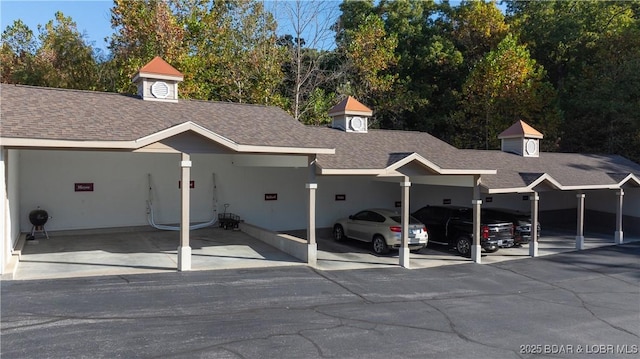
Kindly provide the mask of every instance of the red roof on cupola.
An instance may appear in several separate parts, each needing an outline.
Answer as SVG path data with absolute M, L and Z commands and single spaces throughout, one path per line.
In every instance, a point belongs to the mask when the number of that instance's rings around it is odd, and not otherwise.
M 339 103 L 331 108 L 328 112 L 329 116 L 345 114 L 350 115 L 359 115 L 372 116 L 373 111 L 358 101 L 352 96 L 348 96 Z
M 183 78 L 183 74 L 169 64 L 157 55 L 155 58 L 148 63 L 142 67 L 136 75 L 147 74 L 166 75 L 164 76 L 179 77 L 181 81 Z
M 520 137 L 535 138 L 542 139 L 544 135 L 523 121 L 520 120 L 514 124 L 510 127 L 498 135 L 498 139 L 507 138 L 516 138 Z

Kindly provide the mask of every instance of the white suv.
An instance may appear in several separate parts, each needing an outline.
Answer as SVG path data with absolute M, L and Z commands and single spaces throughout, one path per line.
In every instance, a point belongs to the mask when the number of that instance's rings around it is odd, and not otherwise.
M 333 227 L 333 235 L 335 240 L 339 241 L 350 238 L 366 242 L 371 242 L 373 249 L 376 254 L 385 254 L 389 252 L 390 248 L 397 248 L 401 247 L 402 232 L 401 221 L 401 214 L 396 211 L 388 209 L 368 209 L 359 212 L 346 218 L 338 220 Z M 409 218 L 409 249 L 412 251 L 419 251 L 427 245 L 428 237 L 427 231 L 425 225 L 413 217 Z

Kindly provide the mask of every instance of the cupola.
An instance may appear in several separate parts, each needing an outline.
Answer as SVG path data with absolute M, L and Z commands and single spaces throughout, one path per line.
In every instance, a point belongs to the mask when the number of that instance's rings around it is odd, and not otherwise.
M 349 96 L 331 108 L 327 114 L 332 118 L 332 127 L 338 129 L 348 132 L 363 133 L 367 133 L 368 127 L 368 120 L 372 115 L 373 111 L 361 103 L 351 96 Z
M 497 137 L 502 140 L 501 146 L 502 152 L 511 152 L 526 157 L 539 157 L 539 140 L 543 138 L 543 135 L 525 122 L 520 120 L 504 131 Z
M 132 82 L 137 85 L 138 90 L 138 94 L 143 100 L 172 102 L 178 102 L 178 83 L 184 80 L 183 74 L 159 57 L 156 57 L 141 68 L 134 76 Z

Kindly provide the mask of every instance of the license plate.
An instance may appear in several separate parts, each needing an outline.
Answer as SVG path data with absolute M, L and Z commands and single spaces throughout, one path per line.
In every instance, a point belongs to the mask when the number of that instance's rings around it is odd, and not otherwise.
M 498 240 L 498 246 L 504 245 L 503 244 L 503 240 Z

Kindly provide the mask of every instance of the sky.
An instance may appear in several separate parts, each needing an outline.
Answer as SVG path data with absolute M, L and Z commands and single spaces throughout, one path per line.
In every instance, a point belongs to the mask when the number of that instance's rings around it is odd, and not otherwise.
M 113 5 L 113 0 L 0 0 L 0 31 L 4 31 L 6 27 L 12 25 L 14 21 L 20 19 L 37 35 L 38 34 L 37 25 L 44 25 L 49 21 L 54 19 L 54 14 L 58 11 L 62 11 L 65 16 L 70 17 L 76 22 L 78 31 L 86 35 L 85 40 L 95 48 L 107 52 L 107 43 L 104 39 L 113 33 L 110 22 L 110 10 Z M 279 27 L 277 34 L 282 35 L 293 32 L 287 29 L 287 20 L 286 11 L 275 12 Z M 287 0 L 265 0 L 265 7 L 272 11 L 278 5 L 286 4 Z M 310 45 L 316 48 L 332 48 L 333 44 L 333 37 L 330 37 L 328 45 L 326 42 Z M 340 0 L 335 0 L 335 8 L 329 10 L 330 17 L 338 17 Z M 303 36 L 308 39 L 313 35 Z M 453 5 L 457 1 L 451 1 Z
M 76 22 L 78 31 L 87 35 L 86 40 L 96 48 L 106 50 L 107 44 L 104 39 L 112 34 L 110 22 L 110 10 L 113 4 L 113 0 L 78 0 L 56 1 L 52 0 L 46 1 L 40 0 L 36 1 L 28 0 L 0 0 L 0 27 L 3 32 L 7 26 L 12 25 L 14 21 L 20 19 L 37 35 L 37 25 L 44 25 L 49 21 L 54 19 L 54 14 L 58 11 L 62 11 L 64 15 L 72 18 Z
M 4 31 L 6 27 L 12 25 L 15 20 L 20 19 L 37 35 L 37 25 L 44 25 L 53 18 L 56 12 L 61 11 L 65 16 L 70 17 L 76 22 L 79 32 L 87 35 L 86 40 L 96 48 L 106 51 L 107 45 L 104 39 L 113 33 L 110 22 L 110 10 L 113 5 L 113 0 L 0 0 L 0 31 Z M 268 0 L 264 2 L 266 9 L 286 2 L 288 0 Z M 278 34 L 282 35 L 286 30 L 283 25 L 287 21 L 279 21 L 279 27 Z M 341 1 L 335 0 L 336 11 Z

